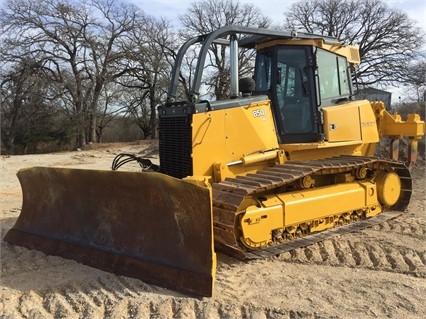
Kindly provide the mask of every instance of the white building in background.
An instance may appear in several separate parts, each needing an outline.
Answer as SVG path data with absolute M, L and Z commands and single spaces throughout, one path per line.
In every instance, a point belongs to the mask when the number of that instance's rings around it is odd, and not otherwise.
M 391 101 L 392 93 L 387 91 L 377 89 L 369 87 L 361 89 L 359 89 L 357 93 L 353 98 L 356 100 L 362 100 L 366 99 L 370 101 L 381 101 L 385 103 L 386 109 L 390 109 L 391 107 Z

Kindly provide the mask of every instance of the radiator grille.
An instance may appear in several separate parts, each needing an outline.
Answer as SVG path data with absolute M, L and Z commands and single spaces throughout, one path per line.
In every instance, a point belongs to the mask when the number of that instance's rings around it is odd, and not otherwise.
M 165 174 L 178 178 L 183 178 L 187 176 L 191 176 L 193 172 L 192 160 L 191 156 L 192 150 L 192 135 L 191 124 L 192 114 L 180 114 L 178 115 L 174 115 L 160 116 L 159 123 L 159 130 L 160 128 L 159 139 L 160 171 Z

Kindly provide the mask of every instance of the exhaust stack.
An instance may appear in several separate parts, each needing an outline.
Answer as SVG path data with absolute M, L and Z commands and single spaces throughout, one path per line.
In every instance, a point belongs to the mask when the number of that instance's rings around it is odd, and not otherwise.
M 239 78 L 238 57 L 238 43 L 237 36 L 233 33 L 230 37 L 230 97 L 233 98 L 237 98 L 239 95 L 239 83 L 238 85 Z

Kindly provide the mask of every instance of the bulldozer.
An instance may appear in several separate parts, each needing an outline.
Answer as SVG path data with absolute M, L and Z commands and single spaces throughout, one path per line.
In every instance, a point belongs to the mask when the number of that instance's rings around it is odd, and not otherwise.
M 217 253 L 223 252 L 244 260 L 268 257 L 325 240 L 331 236 L 355 231 L 401 215 L 409 203 L 413 187 L 409 168 L 416 163 L 418 143 L 424 134 L 424 123 L 418 114 L 410 114 L 404 121 L 398 113 L 390 114 L 381 101 L 356 100 L 351 78 L 360 57 L 357 47 L 346 45 L 334 38 L 320 35 L 235 26 L 226 26 L 213 32 L 192 38 L 181 46 L 173 66 L 167 99 L 158 109 L 159 127 L 159 166 L 134 154 L 114 159 L 112 170 L 92 170 L 49 167 L 34 167 L 23 169 L 17 173 L 23 192 L 22 211 L 14 226 L 4 237 L 7 242 L 67 258 L 117 274 L 138 278 L 149 283 L 197 296 L 213 296 Z M 229 50 L 230 97 L 223 100 L 201 100 L 206 60 L 212 45 L 221 45 Z M 189 94 L 179 100 L 179 81 L 185 54 L 192 46 L 198 46 L 198 59 Z M 242 50 L 255 52 L 253 77 L 239 79 L 239 55 Z M 389 157 L 375 157 L 376 146 L 384 138 L 389 141 Z M 116 169 L 129 160 L 137 160 L 143 169 L 139 172 Z M 408 146 L 404 150 L 398 146 L 402 138 Z

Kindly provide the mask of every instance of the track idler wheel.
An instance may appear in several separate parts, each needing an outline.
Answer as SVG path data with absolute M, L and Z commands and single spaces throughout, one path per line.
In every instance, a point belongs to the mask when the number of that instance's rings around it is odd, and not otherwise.
M 380 203 L 387 206 L 392 206 L 397 203 L 401 193 L 401 181 L 399 176 L 394 172 L 383 172 L 378 175 L 375 180 L 376 181 L 378 197 Z

